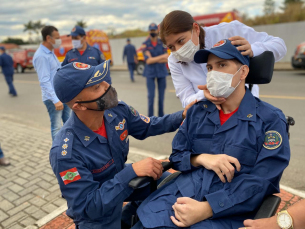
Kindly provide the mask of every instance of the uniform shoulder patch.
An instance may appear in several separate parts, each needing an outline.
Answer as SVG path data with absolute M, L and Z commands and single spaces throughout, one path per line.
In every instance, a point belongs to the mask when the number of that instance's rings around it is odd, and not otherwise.
M 129 108 L 131 111 L 131 112 L 134 116 L 138 116 L 138 113 L 136 109 L 131 106 L 129 106 Z
M 74 136 L 70 131 L 66 131 L 68 132 L 64 135 L 63 136 L 61 142 L 59 144 L 59 151 L 58 160 L 67 159 L 71 158 L 72 154 L 72 145 Z
M 144 115 L 140 114 L 140 117 L 144 122 L 149 123 L 150 123 L 150 118 Z
M 265 136 L 263 146 L 267 149 L 271 150 L 276 149 L 282 144 L 282 138 L 281 134 L 276 131 L 267 131 L 265 134 Z
M 70 183 L 74 182 L 81 179 L 81 177 L 76 167 L 69 169 L 65 171 L 59 173 L 65 185 L 69 184 Z

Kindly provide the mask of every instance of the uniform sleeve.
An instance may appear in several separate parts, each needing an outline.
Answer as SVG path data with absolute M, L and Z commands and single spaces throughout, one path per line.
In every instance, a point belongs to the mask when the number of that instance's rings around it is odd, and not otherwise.
M 146 43 L 144 42 L 141 47 L 141 50 L 143 54 L 143 56 L 145 60 L 145 62 L 148 58 L 147 54 L 146 56 L 145 53 L 147 51 L 148 51 Z
M 105 56 L 104 55 L 101 51 L 97 49 L 99 57 L 99 64 L 103 63 L 105 60 Z
M 182 104 L 183 108 L 184 108 L 189 104 L 195 100 L 199 101 L 205 99 L 204 94 L 202 90 L 200 90 L 196 93 L 193 87 L 193 84 L 184 76 L 179 63 L 175 63 L 174 60 L 176 60 L 172 57 L 168 57 L 168 65 L 170 69 L 171 75 L 175 89 L 176 93 L 176 95 L 180 100 Z
M 150 136 L 154 136 L 159 135 L 177 130 L 183 120 L 182 115 L 183 111 L 179 111 L 172 114 L 166 115 L 162 117 L 157 117 L 153 116 L 149 117 L 138 113 L 133 107 L 126 105 L 126 109 L 128 113 L 128 116 L 129 134 L 137 139 L 142 140 Z
M 259 55 L 265 51 L 272 51 L 274 55 L 276 61 L 278 61 L 284 57 L 287 53 L 287 49 L 284 41 L 280 38 L 269 35 L 265 32 L 256 32 L 253 28 L 249 27 L 238 21 L 232 21 L 234 22 L 220 24 L 217 33 L 221 33 L 222 39 L 227 38 L 234 36 L 239 36 L 243 37 L 248 40 L 251 45 L 253 52 L 254 56 Z M 214 41 L 215 43 L 219 41 Z
M 106 181 L 99 187 L 99 182 L 93 180 L 93 176 L 81 159 L 73 155 L 68 159 L 57 159 L 58 152 L 56 151 L 62 150 L 58 147 L 51 149 L 50 160 L 52 168 L 57 178 L 63 197 L 67 200 L 68 206 L 72 209 L 74 220 L 77 221 L 83 219 L 98 220 L 112 213 L 117 205 L 122 205 L 123 201 L 133 192 L 132 188 L 128 186 L 130 180 L 136 177 L 136 175 L 131 165 L 127 166 L 121 171 L 115 175 L 113 179 Z
M 123 58 L 122 56 L 123 61 L 123 63 L 126 55 L 126 45 L 124 48 L 123 54 Z
M 58 102 L 59 102 L 59 100 L 55 93 L 54 89 L 52 85 L 50 73 L 51 72 L 49 63 L 45 57 L 44 57 L 41 56 L 36 59 L 34 64 L 36 72 L 37 72 L 39 81 L 41 89 L 43 90 L 48 98 L 51 98 L 51 100 L 54 104 Z
M 288 165 L 290 157 L 290 150 L 287 131 L 286 124 L 282 119 L 279 118 L 267 128 L 266 133 L 270 132 L 274 133 L 276 132 L 280 134 L 282 138 L 282 142 L 278 148 L 274 147 L 264 147 L 263 144 L 265 144 L 264 140 L 267 135 L 261 136 L 261 140 L 262 144 L 259 151 L 253 168 L 246 165 L 241 162 L 241 172 L 244 173 L 239 176 L 237 172 L 231 183 L 225 183 L 224 188 L 212 193 L 206 195 L 205 198 L 209 203 L 213 211 L 213 218 L 219 218 L 254 211 L 260 206 L 264 198 L 269 195 L 280 192 L 279 184 L 283 171 Z

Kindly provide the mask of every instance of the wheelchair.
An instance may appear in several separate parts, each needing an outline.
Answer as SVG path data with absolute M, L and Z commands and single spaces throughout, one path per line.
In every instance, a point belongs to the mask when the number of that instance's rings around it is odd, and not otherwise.
M 249 73 L 246 79 L 246 83 L 249 84 L 249 89 L 252 90 L 253 84 L 267 84 L 271 82 L 275 60 L 272 51 L 265 51 L 265 52 L 255 57 L 250 59 L 250 68 Z M 264 199 L 261 205 L 256 214 L 254 219 L 269 218 L 275 214 L 281 202 L 281 198 L 275 195 L 270 195 Z M 178 176 L 181 172 L 178 171 L 166 177 L 159 185 L 150 177 L 137 177 L 130 181 L 129 186 L 133 188 L 133 189 L 137 189 L 145 184 L 150 183 L 150 188 L 151 192 L 155 191 Z M 286 116 L 288 137 L 290 138 L 289 127 L 295 125 L 295 120 L 290 116 Z M 162 165 L 165 172 L 173 167 L 171 162 L 162 162 Z M 131 227 L 140 220 L 136 215 L 132 217 Z

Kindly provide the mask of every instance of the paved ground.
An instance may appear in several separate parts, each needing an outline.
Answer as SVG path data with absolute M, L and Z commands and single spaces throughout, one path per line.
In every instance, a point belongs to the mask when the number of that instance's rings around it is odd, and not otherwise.
M 7 93 L 7 87 L 2 77 L 0 77 L 0 142 L 5 154 L 13 162 L 11 167 L 0 167 L 0 228 L 22 228 L 33 223 L 65 203 L 60 196 L 56 179 L 49 166 L 48 155 L 51 143 L 51 137 L 49 131 L 49 121 L 46 109 L 41 101 L 41 93 L 36 74 L 32 71 L 27 73 L 15 75 L 15 84 L 19 94 L 18 98 L 10 98 Z M 305 129 L 305 108 L 304 104 L 305 96 L 305 71 L 275 72 L 272 84 L 261 86 L 261 98 L 266 101 L 280 108 L 288 115 L 293 116 L 296 120 L 296 126 L 291 129 L 291 140 L 292 158 L 289 166 L 284 172 L 282 184 L 305 191 L 305 176 L 299 175 L 305 173 L 304 163 L 305 159 L 304 149 L 305 145 L 303 130 Z M 145 82 L 144 77 L 136 76 L 136 83 L 130 83 L 127 72 L 112 72 L 113 84 L 117 90 L 120 98 L 132 105 L 141 113 L 147 114 L 147 102 Z M 169 155 L 171 150 L 171 143 L 174 133 L 153 137 L 144 141 L 131 139 L 131 145 L 141 150 L 153 151 L 158 155 L 164 154 Z M 174 89 L 170 77 L 168 77 L 165 105 L 165 113 L 171 113 L 181 109 L 180 101 L 175 97 Z M 133 160 L 139 160 L 144 157 L 134 151 Z

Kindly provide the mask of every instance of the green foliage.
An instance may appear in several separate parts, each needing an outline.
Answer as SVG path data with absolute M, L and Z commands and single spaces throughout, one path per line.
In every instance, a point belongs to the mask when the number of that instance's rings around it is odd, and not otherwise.
M 12 38 L 8 37 L 7 39 L 2 41 L 2 43 L 11 43 L 19 45 L 28 44 L 28 42 L 26 42 L 19 38 Z
M 265 0 L 264 7 L 264 14 L 266 15 L 270 15 L 274 13 L 275 8 L 275 4 L 274 0 Z
M 46 25 L 42 24 L 40 20 L 36 21 L 37 22 L 33 21 L 30 20 L 28 23 L 24 24 L 24 28 L 23 32 L 28 32 L 29 34 L 29 43 L 35 43 L 33 40 L 32 39 L 32 34 L 33 32 L 37 34 L 38 36 L 40 31 L 44 26 Z M 37 42 L 36 43 L 40 43 L 39 42 L 39 38 L 37 38 Z
M 148 32 L 146 31 L 144 31 L 140 29 L 135 29 L 133 30 L 128 30 L 124 31 L 121 33 L 115 34 L 112 32 L 111 32 L 107 34 L 110 39 L 113 38 L 122 38 L 137 37 L 148 36 Z
M 83 20 L 78 21 L 76 22 L 76 26 L 79 26 L 83 28 L 83 29 L 87 28 L 87 23 Z

